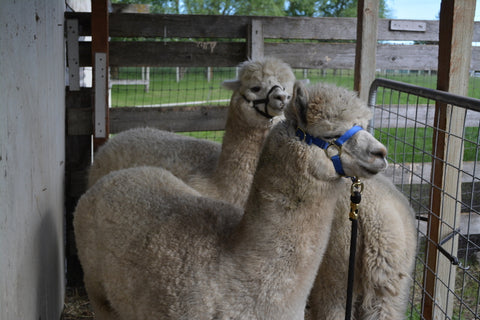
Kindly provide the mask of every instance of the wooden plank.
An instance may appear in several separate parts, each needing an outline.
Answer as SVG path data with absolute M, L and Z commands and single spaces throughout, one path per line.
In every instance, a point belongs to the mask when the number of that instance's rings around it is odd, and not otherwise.
M 91 136 L 89 132 L 85 134 L 72 136 L 67 134 L 65 144 L 65 212 L 66 210 L 65 225 L 66 245 L 65 249 L 67 268 L 67 281 L 70 286 L 82 286 L 82 274 L 76 251 L 73 224 L 73 214 L 79 198 L 86 190 L 86 173 L 91 161 Z M 66 110 L 67 114 L 72 111 L 82 111 L 86 110 L 90 117 L 90 125 L 91 123 L 91 107 L 92 103 L 91 88 L 80 88 L 79 92 L 66 90 L 65 98 Z M 72 124 L 67 121 L 66 128 L 67 132 Z
M 349 69 L 353 69 L 355 58 L 355 44 L 351 43 L 336 44 L 326 43 L 265 43 L 265 55 L 270 55 L 278 57 L 288 63 L 294 68 L 310 68 L 319 69 L 328 68 Z
M 91 18 L 92 38 L 91 51 L 92 61 L 102 63 L 98 66 L 93 62 L 93 87 L 97 90 L 94 90 L 94 119 L 95 127 L 93 140 L 95 150 L 107 140 L 109 135 L 108 118 L 108 108 L 109 104 L 107 91 L 108 85 L 109 55 L 109 23 L 108 0 L 92 0 L 92 11 Z
M 112 37 L 117 37 L 176 38 L 245 38 L 247 34 L 247 28 L 250 21 L 251 17 L 241 16 L 206 15 L 144 14 L 119 13 L 117 14 L 111 14 L 110 23 L 110 32 Z
M 80 88 L 80 78 L 79 65 L 78 30 L 78 20 L 74 19 L 66 19 L 67 45 L 67 61 L 69 73 L 69 90 L 74 91 L 78 91 Z
M 432 183 L 430 206 L 431 213 L 428 218 L 427 237 L 427 264 L 425 268 L 424 287 L 426 292 L 423 296 L 423 318 L 428 319 L 438 319 L 451 318 L 453 313 L 453 306 L 456 268 L 452 265 L 448 259 L 439 253 L 437 246 L 447 235 L 453 231 L 451 226 L 455 226 L 455 218 L 461 209 L 460 204 L 456 202 L 456 195 L 461 194 L 461 187 L 458 169 L 454 167 L 462 162 L 463 148 L 462 141 L 456 137 L 462 137 L 465 109 L 437 102 L 435 113 L 436 128 L 434 128 L 433 148 Z M 439 44 L 437 89 L 461 95 L 466 95 L 468 88 L 468 82 L 471 57 L 471 47 L 473 32 L 473 24 L 476 0 L 443 0 L 441 5 L 440 18 L 440 40 Z M 458 237 L 453 237 L 442 246 L 455 253 L 458 247 Z
M 355 61 L 355 44 L 351 43 L 336 44 L 332 43 L 265 43 L 265 55 L 274 55 L 285 61 L 295 68 L 306 68 L 319 69 L 323 68 L 342 69 L 353 69 Z M 380 69 L 401 70 L 399 69 L 416 70 L 436 70 L 438 61 L 438 46 L 434 45 L 417 45 L 413 46 L 399 45 L 377 45 L 376 56 L 376 68 Z M 480 48 L 472 50 L 477 57 L 480 64 Z
M 108 79 L 108 75 L 107 54 L 103 52 L 95 52 L 95 62 L 94 77 L 95 81 L 94 100 L 94 138 L 101 138 L 104 142 L 108 137 L 108 89 L 107 85 Z
M 253 19 L 249 25 L 248 31 L 247 46 L 248 51 L 247 55 L 249 59 L 256 60 L 263 58 L 264 54 L 264 41 L 263 26 L 261 21 L 257 19 Z
M 246 43 L 236 42 L 229 43 L 223 42 L 214 43 L 210 42 L 200 44 L 195 42 L 174 42 L 164 44 L 160 42 L 110 42 L 110 65 L 122 66 L 201 67 L 224 67 L 235 66 L 246 59 Z M 322 68 L 353 69 L 355 58 L 355 44 L 351 43 L 272 43 L 266 42 L 264 46 L 265 55 L 273 55 L 284 60 L 295 68 Z M 438 46 L 432 45 L 417 45 L 413 46 L 401 45 L 377 45 L 376 66 L 381 69 L 436 70 L 438 55 Z M 90 44 L 85 42 L 79 42 L 80 66 L 91 66 Z M 480 48 L 476 47 L 472 51 L 472 68 L 480 71 Z
M 172 107 L 124 107 L 110 108 L 110 123 L 111 133 L 117 133 L 131 128 L 148 126 L 164 130 L 179 132 L 182 131 L 215 131 L 224 129 L 227 113 L 228 106 L 205 106 L 183 107 L 174 106 Z M 67 111 L 68 135 L 83 135 L 92 133 L 93 128 L 91 110 L 87 109 L 73 109 Z
M 438 63 L 438 46 L 434 45 L 416 45 L 412 46 L 402 45 L 378 45 L 377 49 L 376 60 L 377 58 L 376 65 L 377 69 L 402 70 L 436 70 Z
M 124 14 L 110 14 L 110 25 L 111 35 L 115 37 L 144 37 L 151 38 L 174 37 L 193 38 L 197 37 L 240 38 L 245 38 L 250 17 L 240 16 L 175 15 L 149 14 Z M 355 40 L 356 35 L 356 18 L 321 18 L 299 17 L 254 17 L 261 21 L 265 28 L 265 38 L 317 39 Z M 380 19 L 378 23 L 378 40 L 411 41 L 438 41 L 439 20 L 410 20 L 419 21 L 426 24 L 426 32 L 409 32 L 390 30 L 390 24 L 396 19 Z M 91 35 L 90 20 L 90 13 L 65 12 L 65 18 L 79 19 L 79 36 L 85 36 Z M 480 42 L 480 22 L 475 22 L 473 41 Z
M 357 10 L 358 17 L 357 24 L 356 55 L 355 53 L 354 84 L 354 90 L 357 91 L 360 99 L 367 102 L 368 100 L 370 86 L 375 77 L 376 63 L 377 35 L 378 25 L 379 3 L 377 0 L 359 0 Z
M 112 42 L 110 46 L 110 66 L 153 66 L 176 67 L 191 66 L 206 67 L 210 66 L 214 67 L 235 66 L 239 63 L 247 59 L 247 52 L 246 43 L 237 42 L 229 43 L 210 41 L 206 42 L 192 42 L 172 43 L 164 44 L 160 42 Z
M 112 133 L 114 133 L 126 130 L 133 126 L 138 127 L 148 126 L 170 131 L 180 132 L 185 131 L 197 131 L 224 130 L 227 113 L 227 107 L 209 106 L 201 106 L 203 107 L 162 108 L 141 108 L 135 107 L 113 108 L 111 118 Z
M 79 36 L 91 36 L 91 13 L 89 12 L 65 12 L 64 16 L 66 20 L 71 19 L 77 19 L 79 28 L 78 33 Z

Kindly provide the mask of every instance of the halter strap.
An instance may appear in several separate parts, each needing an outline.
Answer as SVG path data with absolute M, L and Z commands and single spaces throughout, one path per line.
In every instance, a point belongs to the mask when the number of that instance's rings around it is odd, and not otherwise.
M 340 157 L 340 153 L 342 145 L 349 139 L 359 131 L 364 129 L 359 126 L 354 126 L 348 130 L 341 136 L 337 139 L 330 142 L 317 137 L 312 136 L 306 132 L 302 129 L 298 127 L 296 131 L 296 136 L 309 145 L 313 144 L 319 147 L 327 152 L 327 150 L 330 146 L 334 145 L 338 148 L 339 153 L 331 157 L 330 158 L 334 166 L 336 172 L 342 176 L 346 176 L 342 166 Z
M 340 147 L 341 146 L 356 133 L 361 130 L 363 130 L 363 128 L 359 126 L 354 126 L 346 132 L 339 138 L 335 140 L 334 141 L 335 144 Z
M 242 97 L 249 103 L 253 103 L 253 108 L 260 114 L 265 117 L 269 119 L 271 119 L 275 116 L 273 116 L 268 113 L 268 109 L 269 97 L 272 92 L 277 88 L 283 89 L 278 85 L 274 85 L 268 92 L 266 96 L 266 98 L 262 99 L 250 100 L 246 98 L 246 96 L 242 94 Z M 260 110 L 257 105 L 259 105 L 260 104 L 265 104 L 265 111 Z

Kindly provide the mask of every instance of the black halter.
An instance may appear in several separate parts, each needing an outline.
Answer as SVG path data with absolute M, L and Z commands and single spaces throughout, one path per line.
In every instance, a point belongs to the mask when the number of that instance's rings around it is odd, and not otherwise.
M 269 97 L 272 92 L 277 88 L 283 89 L 278 85 L 274 85 L 268 92 L 266 98 L 262 99 L 251 100 L 247 99 L 245 95 L 242 94 L 242 96 L 247 102 L 252 103 L 253 103 L 253 108 L 260 114 L 268 119 L 271 119 L 275 116 L 273 116 L 268 113 L 268 109 Z M 260 104 L 265 104 L 265 111 L 260 110 L 257 105 L 259 105 Z

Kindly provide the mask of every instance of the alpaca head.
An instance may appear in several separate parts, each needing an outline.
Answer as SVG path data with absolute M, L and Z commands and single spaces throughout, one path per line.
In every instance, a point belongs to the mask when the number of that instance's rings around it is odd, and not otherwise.
M 228 80 L 223 82 L 223 86 L 234 91 L 230 108 L 235 107 L 240 109 L 239 112 L 245 115 L 245 121 L 256 123 L 258 121 L 270 120 L 271 118 L 283 115 L 284 111 L 290 100 L 292 95 L 295 77 L 290 67 L 285 63 L 277 58 L 269 57 L 253 61 L 249 60 L 244 62 L 239 65 L 239 75 L 237 80 Z
M 384 145 L 374 138 L 366 129 L 372 116 L 370 109 L 357 96 L 355 92 L 328 84 L 317 84 L 306 88 L 302 83 L 297 81 L 291 103 L 285 115 L 288 120 L 293 122 L 294 126 L 298 128 L 297 136 L 307 144 L 324 149 L 324 156 L 330 158 L 333 162 L 328 166 L 338 175 L 362 177 L 368 177 L 385 169 L 387 165 L 386 158 L 387 151 Z M 339 175 L 340 170 L 336 170 L 338 165 L 344 170 Z M 350 138 L 345 137 L 344 133 L 351 133 Z M 350 128 L 356 128 L 350 132 Z

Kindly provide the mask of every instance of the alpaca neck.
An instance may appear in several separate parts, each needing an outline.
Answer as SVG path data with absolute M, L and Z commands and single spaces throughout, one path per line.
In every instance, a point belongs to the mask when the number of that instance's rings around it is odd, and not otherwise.
M 340 180 L 321 181 L 309 174 L 308 168 L 301 168 L 301 161 L 305 160 L 304 154 L 306 149 L 303 145 L 299 150 L 295 150 L 289 142 L 290 146 L 266 145 L 256 173 L 243 218 L 230 243 L 235 256 L 246 271 L 251 272 L 250 276 L 263 284 L 260 290 L 266 301 L 277 295 L 279 305 L 290 301 L 292 310 L 302 307 L 310 290 L 327 244 Z M 269 157 L 274 148 L 276 157 Z
M 266 136 L 269 131 L 271 126 L 271 122 L 265 118 L 264 125 L 250 124 L 238 114 L 238 109 L 231 106 L 228 114 L 222 148 L 217 167 L 215 171 L 213 179 L 222 199 L 226 201 L 243 207 L 246 200 L 256 167 L 259 154 Z M 242 101 L 239 103 L 246 103 Z

